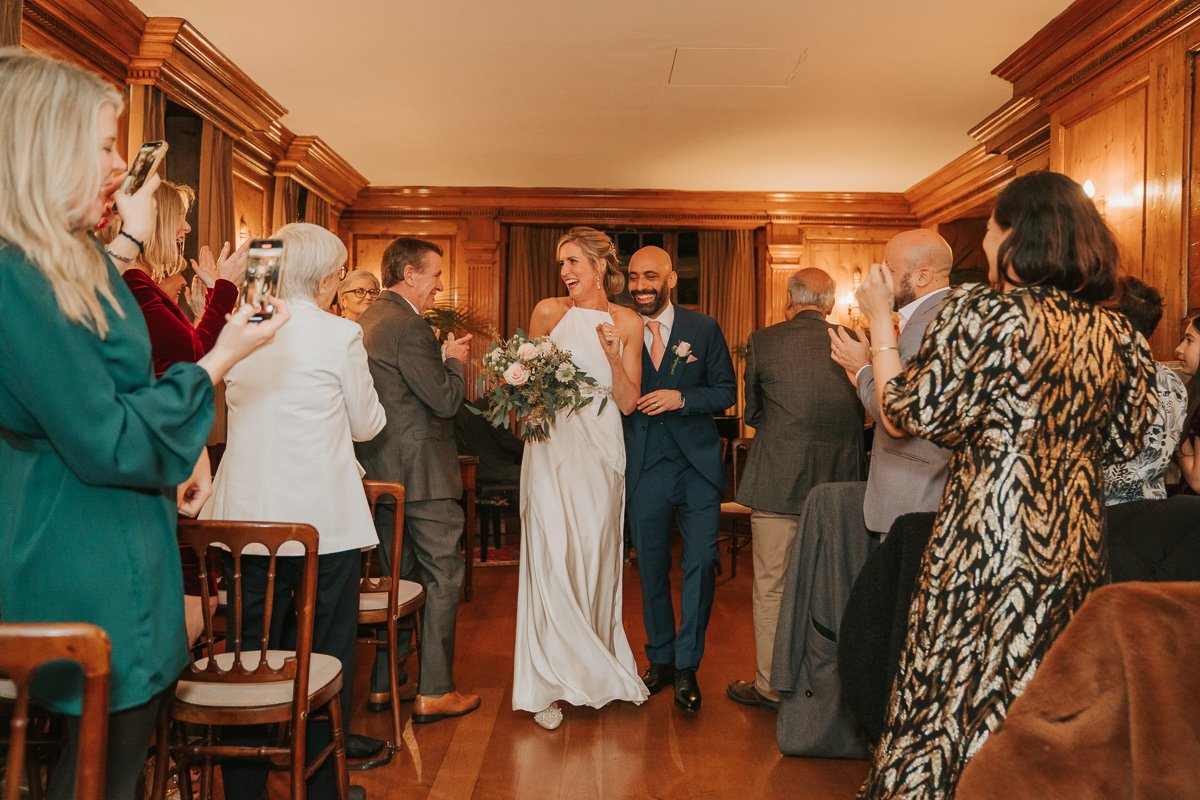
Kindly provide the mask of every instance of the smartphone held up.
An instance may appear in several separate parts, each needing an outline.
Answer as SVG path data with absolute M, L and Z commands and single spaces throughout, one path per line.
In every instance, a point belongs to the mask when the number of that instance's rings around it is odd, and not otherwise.
M 254 309 L 250 322 L 259 322 L 271 318 L 275 310 L 270 298 L 277 296 L 283 263 L 284 241 L 276 239 L 254 239 L 250 243 L 247 255 L 247 263 L 241 298 L 241 305 L 251 305 Z
M 145 183 L 158 167 L 167 153 L 168 145 L 166 141 L 151 141 L 141 145 L 133 159 L 121 188 L 122 192 L 129 195 L 136 193 Z

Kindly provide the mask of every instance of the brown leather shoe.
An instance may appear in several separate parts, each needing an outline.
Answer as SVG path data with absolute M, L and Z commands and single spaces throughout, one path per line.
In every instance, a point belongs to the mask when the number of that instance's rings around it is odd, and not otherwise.
M 412 719 L 414 723 L 428 723 L 438 721 L 442 719 L 463 716 L 477 709 L 480 704 L 480 696 L 473 694 L 464 694 L 457 691 L 453 691 L 437 697 L 421 695 L 416 696 Z
M 727 685 L 727 696 L 735 702 L 749 706 L 757 706 L 765 708 L 771 711 L 778 711 L 779 701 L 772 700 L 761 693 L 753 682 L 734 680 Z
M 370 712 L 381 712 L 390 709 L 391 703 L 390 692 L 369 692 L 367 707 Z M 410 702 L 415 701 L 417 685 L 415 679 L 399 686 L 400 702 Z

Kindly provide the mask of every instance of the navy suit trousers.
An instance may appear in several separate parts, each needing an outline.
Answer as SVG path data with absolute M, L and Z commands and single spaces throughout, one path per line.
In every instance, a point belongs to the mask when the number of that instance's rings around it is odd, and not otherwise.
M 718 558 L 717 539 L 720 521 L 721 491 L 696 470 L 679 452 L 644 468 L 629 499 L 628 507 L 631 537 L 637 553 L 643 600 L 643 615 L 647 636 L 646 654 L 652 663 L 672 665 L 679 669 L 697 669 L 704 649 L 705 633 L 713 604 L 716 565 Z M 681 568 L 682 572 L 679 625 L 676 630 L 669 575 L 671 567 L 671 521 L 673 511 L 682 537 Z

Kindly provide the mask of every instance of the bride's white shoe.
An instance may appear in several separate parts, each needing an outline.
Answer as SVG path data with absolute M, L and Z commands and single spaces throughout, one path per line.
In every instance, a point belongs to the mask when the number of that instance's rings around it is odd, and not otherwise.
M 562 712 L 557 704 L 553 704 L 540 712 L 534 713 L 534 722 L 546 730 L 555 730 L 562 724 L 564 717 Z

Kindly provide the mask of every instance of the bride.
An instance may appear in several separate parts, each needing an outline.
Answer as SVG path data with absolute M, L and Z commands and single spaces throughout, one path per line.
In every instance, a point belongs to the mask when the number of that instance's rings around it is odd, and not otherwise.
M 622 623 L 622 563 L 625 457 L 621 415 L 633 412 L 639 394 L 643 341 L 641 320 L 635 312 L 608 302 L 624 285 L 610 237 L 590 227 L 574 227 L 558 241 L 557 258 L 568 296 L 543 299 L 533 310 L 529 336 L 549 336 L 559 347 L 571 351 L 573 363 L 612 392 L 607 406 L 599 413 L 600 398 L 574 414 L 561 411 L 547 441 L 526 443 L 522 467 L 520 505 L 522 528 L 513 693 L 513 709 L 535 712 L 535 722 L 547 730 L 557 728 L 564 718 L 557 701 L 598 708 L 616 699 L 641 703 L 646 697 Z

